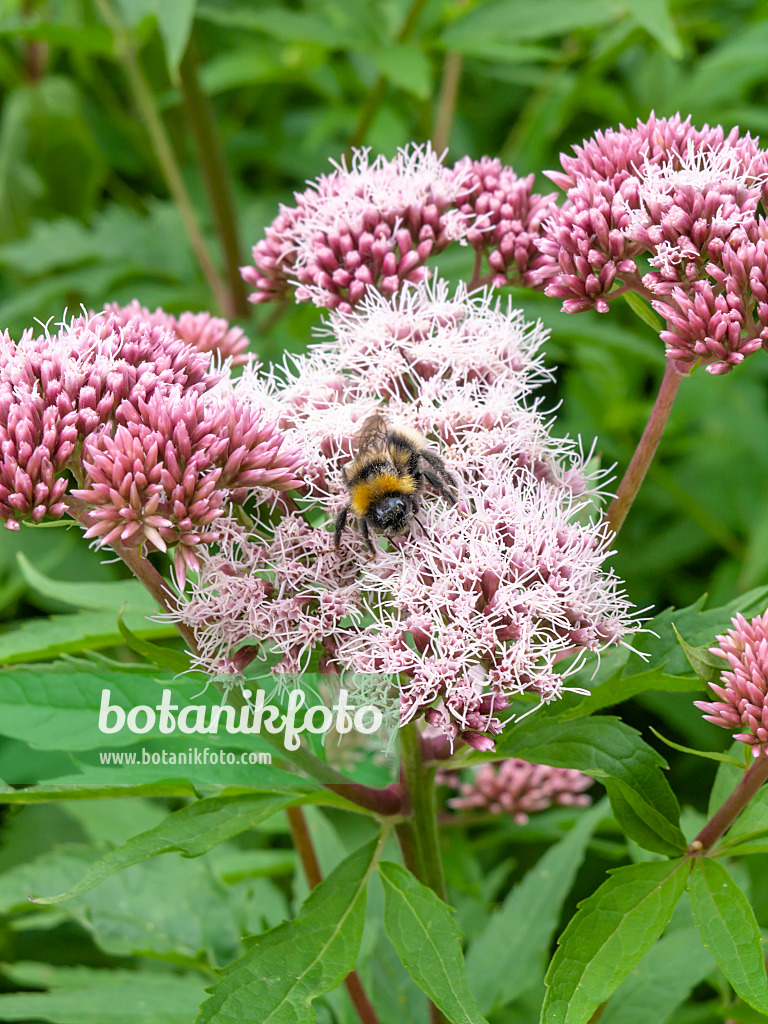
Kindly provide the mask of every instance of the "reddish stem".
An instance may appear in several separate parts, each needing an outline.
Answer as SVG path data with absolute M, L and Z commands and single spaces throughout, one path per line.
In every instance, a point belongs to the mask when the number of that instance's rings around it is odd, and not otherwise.
M 286 810 L 295 846 L 299 854 L 310 889 L 314 889 L 323 879 L 303 810 L 297 805 Z M 380 1024 L 377 1015 L 367 995 L 357 972 L 353 970 L 345 980 L 345 986 L 359 1018 L 362 1024 Z
M 745 772 L 737 786 L 691 843 L 689 849 L 689 855 L 705 854 L 734 822 L 742 811 L 768 778 L 768 754 L 762 752 L 754 761 L 750 768 Z
M 683 376 L 677 370 L 673 362 L 668 360 L 656 399 L 641 438 L 617 491 L 616 497 L 607 511 L 606 520 L 614 534 L 620 529 L 638 492 L 655 453 L 671 412 Z

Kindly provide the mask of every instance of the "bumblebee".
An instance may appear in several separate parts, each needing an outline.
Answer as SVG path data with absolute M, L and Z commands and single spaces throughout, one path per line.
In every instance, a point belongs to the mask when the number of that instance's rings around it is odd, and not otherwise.
M 339 513 L 335 522 L 335 545 L 337 549 L 350 512 L 357 519 L 366 547 L 373 556 L 375 550 L 370 534 L 371 527 L 391 538 L 405 532 L 418 511 L 425 481 L 449 503 L 454 505 L 456 499 L 449 489 L 457 486 L 456 481 L 446 468 L 439 456 L 429 449 L 427 440 L 416 431 L 405 427 L 390 427 L 379 413 L 365 419 L 354 445 L 355 460 L 343 469 L 344 481 L 350 496 L 350 502 Z

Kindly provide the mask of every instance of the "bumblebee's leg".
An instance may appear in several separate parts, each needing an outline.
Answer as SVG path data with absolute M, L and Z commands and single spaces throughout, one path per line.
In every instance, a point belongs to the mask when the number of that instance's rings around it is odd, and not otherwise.
M 371 555 L 375 557 L 376 553 L 370 534 L 368 524 L 365 518 L 359 520 L 362 535 L 367 548 Z
M 338 550 L 340 543 L 341 535 L 346 525 L 349 511 L 349 506 L 345 506 L 338 514 L 335 521 L 335 529 L 334 533 L 335 537 L 335 548 Z
M 430 471 L 425 469 L 420 473 L 440 495 L 450 504 L 456 504 L 456 497 L 448 491 L 444 483 L 434 474 Z
M 436 472 L 442 478 L 455 488 L 459 485 L 453 476 L 446 468 L 442 459 L 434 453 L 425 448 L 419 453 L 421 458 L 431 466 Z M 433 483 L 426 471 L 424 474 L 431 483 Z

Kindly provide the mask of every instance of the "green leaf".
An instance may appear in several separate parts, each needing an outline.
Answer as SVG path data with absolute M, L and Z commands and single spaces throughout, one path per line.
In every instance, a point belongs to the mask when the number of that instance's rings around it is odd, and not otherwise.
M 534 983 L 543 972 L 565 898 L 570 890 L 594 829 L 607 810 L 605 800 L 581 815 L 574 826 L 562 840 L 547 851 L 541 859 L 511 891 L 500 908 L 492 914 L 487 925 L 469 949 L 467 955 L 467 976 L 482 1012 L 487 1013 L 510 1002 Z
M 635 639 L 634 645 L 649 656 L 650 664 L 656 668 L 664 665 L 666 672 L 676 675 L 687 674 L 688 664 L 675 632 L 684 636 L 693 647 L 711 645 L 716 635 L 725 631 L 729 626 L 734 615 L 739 611 L 747 617 L 764 611 L 768 600 L 768 586 L 762 586 L 739 596 L 724 606 L 705 610 L 706 594 L 684 609 L 667 608 L 647 624 L 648 632 L 638 635 Z M 639 671 L 648 671 L 648 664 L 637 655 L 631 655 L 627 663 L 627 675 L 635 665 Z
M 485 44 L 492 45 L 506 39 L 516 41 L 535 40 L 569 33 L 578 29 L 603 25 L 618 19 L 622 13 L 621 5 L 610 0 L 581 0 L 576 5 L 568 0 L 540 0 L 535 5 L 525 0 L 498 0 L 473 7 L 465 16 L 454 21 L 440 39 L 445 48 L 457 52 L 477 52 Z
M 600 1019 L 601 1024 L 664 1024 L 689 994 L 712 970 L 714 966 L 711 956 L 700 943 L 695 928 L 681 928 L 661 938 L 630 973 L 611 997 Z
M 684 53 L 683 43 L 669 11 L 669 0 L 627 0 L 627 4 L 632 15 L 638 24 L 649 33 L 672 58 L 680 60 Z
M 542 716 L 538 721 L 527 719 L 521 728 L 509 727 L 499 738 L 496 751 L 503 756 L 517 756 L 537 763 L 578 769 L 596 778 L 613 780 L 614 784 L 609 790 L 612 800 L 620 801 L 622 825 L 635 840 L 655 852 L 676 853 L 686 849 L 687 845 L 678 825 L 680 807 L 660 767 L 665 764 L 662 757 L 642 740 L 638 733 L 615 717 L 597 716 L 571 721 L 550 722 Z
M 667 675 L 662 669 L 652 669 L 646 672 L 624 676 L 619 672 L 600 683 L 585 697 L 561 716 L 561 720 L 567 720 L 583 717 L 625 701 L 639 694 L 651 691 L 674 692 L 701 692 L 701 682 L 698 678 L 690 675 L 678 676 Z
M 451 908 L 432 891 L 420 882 L 406 869 L 392 862 L 381 862 L 380 873 L 384 889 L 384 924 L 387 935 L 414 981 L 453 1024 L 487 1024 L 466 984 L 460 932 L 453 918 Z
M 658 335 L 664 328 L 664 323 L 647 302 L 640 296 L 634 292 L 629 291 L 624 293 L 624 298 L 627 304 L 635 315 Z
M 727 753 L 708 751 L 702 751 L 679 744 L 666 738 L 658 731 L 653 726 L 649 726 L 651 732 L 664 743 L 671 748 L 681 752 L 691 754 L 698 757 L 731 764 L 741 768 L 744 764 Z
M 681 636 L 673 623 L 675 634 L 691 667 L 704 684 L 718 680 L 727 663 L 722 659 L 711 653 L 707 647 L 691 647 Z
M 116 610 L 101 611 L 85 611 L 70 615 L 55 615 L 47 618 L 39 617 L 18 622 L 14 628 L 0 635 L 0 663 L 13 664 L 50 659 L 63 654 L 69 654 L 121 645 L 123 640 L 118 627 Z M 140 613 L 127 613 L 124 621 L 136 635 L 142 637 L 164 638 L 179 635 L 170 623 L 159 623 L 150 620 Z
M 179 66 L 187 48 L 194 19 L 196 0 L 156 0 L 156 13 L 159 32 L 164 44 L 169 74 L 173 82 L 178 79 Z
M 191 797 L 196 795 L 195 789 L 187 780 L 170 780 L 139 785 L 83 786 L 63 786 L 41 785 L 20 789 L 0 788 L 2 795 L 2 803 L 15 804 L 32 804 L 67 801 L 158 796 Z
M 768 982 L 761 944 L 759 927 L 747 898 L 722 864 L 705 855 L 696 863 L 688 881 L 694 921 L 704 944 L 714 957 L 728 980 L 740 998 L 760 1012 L 768 1015 Z
M 40 974 L 34 984 L 40 984 L 44 977 L 52 990 L 48 992 L 22 992 L 0 995 L 0 1018 L 4 1021 L 43 1020 L 58 1024 L 134 1024 L 140 1019 L 143 1024 L 189 1024 L 202 996 L 203 982 L 198 974 L 192 973 L 180 976 L 165 972 L 94 970 L 82 967 L 74 968 L 46 967 L 45 974 Z M 19 975 L 12 968 L 10 973 Z
M 564 931 L 546 976 L 547 991 L 541 1016 L 541 1024 L 586 1024 L 597 1007 L 606 1001 L 663 932 L 684 890 L 690 861 L 684 860 L 639 863 L 616 869 L 595 893 L 579 905 L 579 910 Z
M 98 728 L 98 715 L 103 688 L 109 688 L 112 702 L 129 708 L 141 704 L 156 705 L 161 695 L 159 681 L 177 694 L 173 681 L 159 677 L 157 671 L 145 667 L 117 669 L 98 666 L 70 665 L 59 661 L 51 665 L 37 665 L 0 671 L 0 734 L 27 742 L 36 749 L 74 751 L 109 745 L 108 739 Z
M 82 610 L 104 611 L 109 609 L 116 612 L 124 608 L 132 614 L 151 615 L 155 614 L 160 610 L 144 586 L 137 579 L 129 579 L 106 583 L 90 582 L 72 582 L 50 578 L 40 571 L 21 553 L 17 553 L 16 559 L 22 574 L 30 588 L 42 596 L 54 599 L 60 603 Z
M 222 979 L 210 989 L 211 997 L 202 1006 L 195 1024 L 251 1024 L 255 1021 L 294 1024 L 308 1024 L 317 1019 L 311 1005 L 312 1000 L 339 985 L 355 966 L 364 922 L 367 883 L 380 851 L 380 837 L 355 851 L 312 891 L 295 919 L 270 930 L 258 937 L 245 955 L 228 967 Z
M 374 54 L 374 60 L 379 71 L 393 87 L 399 88 L 422 100 L 428 99 L 432 92 L 432 70 L 430 61 L 421 48 L 413 44 L 400 44 L 389 47 L 377 48 Z
M 190 666 L 189 657 L 178 651 L 151 643 L 134 634 L 124 622 L 122 609 L 117 615 L 117 622 L 120 633 L 128 647 L 151 663 L 161 668 L 165 668 L 178 673 L 186 672 Z
M 215 797 L 199 800 L 170 815 L 158 826 L 131 839 L 102 857 L 91 866 L 80 881 L 66 892 L 55 896 L 34 898 L 33 902 L 44 904 L 58 904 L 88 891 L 114 872 L 163 853 L 178 852 L 187 857 L 198 856 L 219 843 L 243 832 L 288 806 L 310 799 L 312 795 L 298 789 L 294 792 L 264 793 L 230 797 Z

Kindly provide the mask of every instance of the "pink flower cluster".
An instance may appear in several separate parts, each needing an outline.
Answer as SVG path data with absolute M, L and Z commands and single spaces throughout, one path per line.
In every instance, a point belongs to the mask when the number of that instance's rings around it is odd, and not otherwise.
M 174 545 L 177 576 L 183 584 L 187 566 L 197 567 L 195 550 L 232 501 L 240 501 L 255 487 L 294 487 L 301 458 L 287 446 L 277 425 L 252 403 L 244 407 L 225 386 L 226 370 L 216 368 L 214 354 L 236 356 L 242 349 L 240 333 L 206 315 L 185 314 L 177 321 L 158 310 L 153 315 L 136 304 L 124 309 L 109 307 L 100 313 L 83 315 L 61 325 L 55 334 L 26 331 L 17 343 L 6 334 L 0 340 L 0 515 L 8 529 L 18 529 L 21 520 L 38 521 L 72 512 L 88 527 L 85 535 L 100 544 L 116 544 L 165 551 Z
M 332 172 L 311 183 L 306 191 L 295 194 L 296 207 L 281 206 L 277 219 L 267 229 L 265 238 L 253 248 L 254 265 L 241 268 L 243 279 L 255 288 L 249 299 L 256 303 L 284 298 L 291 286 L 296 286 L 296 301 L 311 301 L 320 306 L 349 312 L 372 288 L 389 297 L 398 291 L 404 281 L 417 282 L 426 279 L 425 261 L 466 235 L 471 220 L 456 208 L 456 200 L 462 190 L 462 175 L 449 171 L 428 145 L 401 148 L 393 161 L 380 156 L 370 162 L 369 149 L 355 150 L 349 169 L 343 159 Z
M 546 261 L 540 256 L 537 244 L 545 219 L 550 215 L 555 193 L 541 195 L 533 192 L 534 174 L 520 180 L 511 167 L 502 165 L 500 160 L 484 157 L 475 162 L 466 157 L 455 164 L 454 171 L 463 182 L 463 193 L 458 200 L 458 207 L 472 225 L 467 233 L 467 240 L 477 252 L 486 254 L 493 276 L 492 284 L 498 287 L 512 282 L 531 287 L 540 280 L 534 271 Z
M 740 614 L 733 619 L 733 628 L 717 637 L 718 645 L 710 649 L 711 653 L 727 661 L 728 669 L 721 674 L 721 685 L 710 683 L 711 688 L 719 699 L 712 702 L 696 701 L 695 706 L 705 713 L 703 717 L 707 721 L 734 732 L 735 738 L 752 746 L 752 753 L 756 756 L 765 750 L 768 743 L 768 611 L 749 622 Z
M 711 374 L 725 374 L 762 346 L 768 347 L 768 316 L 765 250 L 768 226 L 757 210 L 766 193 L 768 155 L 753 138 L 734 129 L 726 136 L 721 126 L 697 128 L 679 116 L 636 123 L 636 127 L 599 132 L 569 156 L 561 156 L 562 170 L 547 175 L 568 194 L 562 207 L 552 206 L 538 245 L 543 258 L 536 262 L 529 278 L 549 295 L 562 299 L 564 312 L 577 312 L 592 308 L 605 313 L 612 298 L 630 288 L 647 298 L 668 323 L 662 335 L 669 356 L 683 373 L 702 363 Z
M 495 814 L 509 814 L 517 824 L 526 824 L 530 814 L 546 810 L 553 806 L 587 807 L 592 801 L 584 792 L 594 783 L 592 778 L 575 769 L 564 769 L 531 763 L 519 758 L 509 758 L 499 762 L 484 764 L 475 770 L 471 781 L 463 781 L 458 773 L 445 770 L 438 772 L 435 782 L 458 790 L 460 795 L 449 800 L 447 805 L 456 810 L 480 810 Z
M 255 304 L 284 299 L 292 287 L 297 301 L 312 301 L 317 305 L 347 313 L 374 290 L 389 298 L 401 289 L 404 282 L 418 283 L 427 279 L 426 261 L 444 250 L 452 241 L 467 242 L 479 253 L 487 256 L 494 284 L 534 283 L 533 271 L 542 261 L 535 244 L 554 197 L 533 194 L 533 175 L 521 180 L 497 159 L 460 160 L 449 170 L 428 145 L 401 148 L 393 161 L 380 156 L 371 162 L 368 150 L 355 151 L 349 169 L 343 159 L 332 173 L 312 182 L 304 192 L 295 194 L 296 206 L 284 206 L 253 250 L 254 265 L 240 269 L 245 280 L 255 289 L 250 298 Z
M 557 665 L 566 657 L 620 642 L 636 627 L 617 579 L 603 568 L 611 536 L 589 519 L 602 475 L 591 473 L 579 444 L 555 437 L 531 390 L 548 376 L 537 353 L 546 334 L 540 326 L 526 324 L 519 313 L 461 287 L 453 295 L 441 283 L 406 288 L 391 301 L 374 292 L 352 313 L 333 312 L 326 328 L 328 338 L 265 379 L 247 369 L 234 393 L 266 410 L 302 454 L 305 470 L 300 508 L 275 499 L 284 513 L 272 539 L 248 538 L 233 526 L 218 555 L 204 554 L 200 574 L 180 615 L 199 632 L 204 664 L 211 672 L 240 667 L 257 654 L 283 672 L 297 672 L 316 664 L 338 673 L 357 673 L 401 683 L 403 722 L 422 715 L 450 738 L 489 750 L 502 723 L 498 716 L 516 696 L 524 709 L 558 697 L 578 661 Z M 428 489 L 410 530 L 370 558 L 359 533 L 351 526 L 342 534 L 340 551 L 333 551 L 332 519 L 348 500 L 341 469 L 353 458 L 354 438 L 366 418 L 378 410 L 389 423 L 419 430 L 461 483 L 457 508 Z

